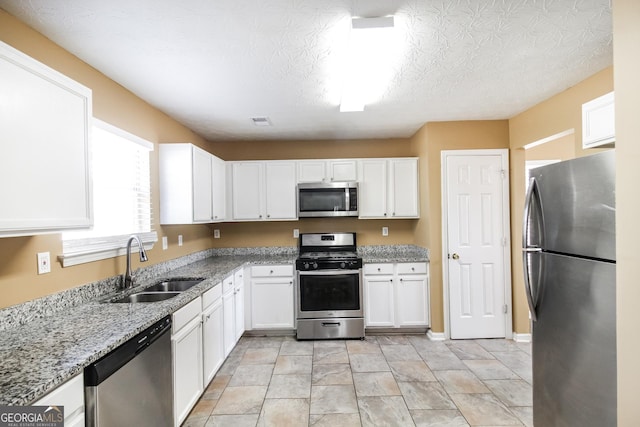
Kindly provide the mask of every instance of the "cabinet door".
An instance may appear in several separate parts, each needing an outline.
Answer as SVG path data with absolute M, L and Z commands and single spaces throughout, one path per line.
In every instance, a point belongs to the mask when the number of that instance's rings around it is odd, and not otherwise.
M 419 218 L 418 172 L 418 166 L 417 159 L 390 159 L 389 204 L 390 216 L 396 218 Z
M 330 181 L 356 181 L 358 177 L 357 172 L 357 160 L 329 160 L 327 168 L 328 170 L 328 177 Z
M 222 221 L 226 219 L 226 170 L 225 161 L 215 156 L 212 156 L 212 205 L 213 221 Z
M 297 219 L 296 204 L 296 167 L 295 162 L 283 161 L 285 162 L 276 161 L 272 162 L 265 162 L 265 187 L 266 217 L 271 220 L 280 219 Z
M 173 364 L 174 398 L 174 409 L 175 425 L 180 425 L 188 415 L 191 409 L 196 403 L 203 391 L 202 335 L 201 326 L 201 319 L 199 315 L 197 318 L 181 329 L 172 338 Z
M 228 356 L 234 347 L 236 342 L 235 335 L 235 312 L 234 289 L 232 289 L 224 294 L 223 295 L 223 330 L 224 352 L 225 357 Z
M 382 159 L 372 159 L 370 160 L 361 160 L 359 166 L 359 186 L 358 190 L 359 194 L 359 218 L 385 218 L 387 215 L 387 175 L 386 160 Z
M 233 189 L 232 194 L 232 211 L 233 219 L 238 220 L 259 220 L 263 218 L 262 208 L 263 204 L 262 201 L 263 193 L 262 186 L 263 162 L 236 162 L 232 164 L 232 185 Z
M 241 284 L 236 284 L 234 292 L 234 313 L 235 317 L 234 326 L 234 337 L 236 343 L 241 337 L 244 332 L 244 286 Z
M 298 176 L 297 180 L 299 183 L 306 182 L 321 182 L 325 180 L 326 176 L 326 169 L 325 171 L 326 163 L 324 160 L 306 160 L 297 162 Z
M 393 276 L 387 275 L 364 276 L 365 308 L 365 321 L 367 326 L 384 326 L 391 327 L 395 326 L 394 317 L 394 307 Z
M 212 164 L 211 155 L 207 152 L 195 146 L 193 148 L 193 179 L 192 183 L 193 187 L 193 220 L 208 222 L 213 218 L 212 211 Z
M 398 327 L 409 326 L 428 326 L 428 294 L 427 275 L 399 275 L 396 285 L 397 305 L 397 311 L 396 322 Z
M 253 329 L 289 329 L 294 327 L 293 277 L 276 277 L 274 278 L 252 278 L 251 283 L 252 311 L 251 316 Z
M 0 142 L 2 149 L 0 162 L 0 236 L 32 235 L 48 231 L 90 227 L 93 222 L 91 197 L 90 144 L 92 109 L 92 99 L 91 90 L 0 41 Z
M 604 95 L 582 105 L 582 126 L 583 148 L 590 148 L 606 146 L 609 147 L 614 145 L 615 139 L 615 116 L 614 91 Z
M 203 374 L 204 386 L 209 384 L 224 361 L 225 357 L 224 350 L 223 319 L 223 308 L 222 299 L 218 299 L 207 311 L 203 313 L 203 364 L 204 370 Z

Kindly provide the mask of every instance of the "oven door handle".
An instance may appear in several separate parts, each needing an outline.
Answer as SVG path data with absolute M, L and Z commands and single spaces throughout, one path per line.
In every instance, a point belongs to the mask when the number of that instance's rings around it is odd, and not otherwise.
M 343 270 L 331 269 L 329 270 L 322 270 L 306 271 L 298 270 L 298 275 L 310 275 L 308 276 L 315 275 L 360 275 L 360 269 L 354 270 Z

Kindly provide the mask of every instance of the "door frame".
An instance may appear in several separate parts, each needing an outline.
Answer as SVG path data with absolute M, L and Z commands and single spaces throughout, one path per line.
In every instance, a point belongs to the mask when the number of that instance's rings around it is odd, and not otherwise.
M 513 314 L 511 268 L 511 237 L 510 206 L 509 149 L 471 149 L 469 150 L 441 150 L 441 222 L 443 297 L 444 333 L 445 339 L 450 339 L 449 287 L 448 250 L 449 245 L 448 236 L 448 211 L 447 207 L 448 189 L 446 161 L 449 156 L 467 156 L 500 155 L 502 169 L 504 173 L 502 198 L 503 208 L 503 222 L 502 227 L 504 240 L 503 251 L 505 305 L 507 306 L 507 312 L 505 318 L 505 339 L 513 339 Z

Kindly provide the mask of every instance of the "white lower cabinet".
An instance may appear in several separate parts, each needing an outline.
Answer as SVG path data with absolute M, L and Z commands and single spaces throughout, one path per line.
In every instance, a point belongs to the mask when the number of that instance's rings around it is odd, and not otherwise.
M 174 418 L 176 426 L 180 425 L 186 418 L 190 411 L 197 402 L 203 391 L 203 361 L 201 306 L 201 298 L 198 297 L 173 314 L 172 337 L 173 382 L 174 394 Z
M 245 296 L 243 272 L 243 268 L 235 272 L 233 277 L 234 281 L 234 330 L 235 344 L 241 338 L 245 330 L 245 309 L 244 311 Z
M 79 374 L 58 387 L 32 404 L 38 406 L 64 406 L 64 426 L 79 427 L 85 425 L 84 388 L 83 374 Z
M 251 323 L 252 329 L 294 329 L 294 274 L 292 265 L 266 265 L 251 267 Z
M 222 286 L 218 285 L 204 293 L 202 296 L 202 324 L 203 346 L 203 384 L 205 388 L 211 381 L 221 366 L 225 359 L 224 348 L 223 325 L 223 315 Z
M 228 356 L 244 332 L 244 282 L 242 270 L 238 270 L 225 278 L 222 283 L 223 321 L 224 355 Z
M 379 264 L 366 264 L 363 269 L 364 273 L 365 313 L 365 322 L 367 327 L 428 327 L 430 322 L 429 311 L 429 296 L 428 263 L 381 263 Z

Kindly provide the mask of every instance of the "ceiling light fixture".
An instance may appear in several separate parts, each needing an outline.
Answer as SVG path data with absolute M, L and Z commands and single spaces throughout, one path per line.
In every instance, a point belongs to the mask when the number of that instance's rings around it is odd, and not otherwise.
M 347 59 L 345 65 L 342 96 L 340 107 L 341 112 L 363 111 L 366 104 L 381 93 L 388 82 L 391 66 L 389 58 L 394 46 L 393 40 L 394 16 L 366 18 L 352 18 L 351 32 Z
M 271 126 L 272 124 L 269 118 L 267 117 L 252 117 L 251 119 L 252 121 L 255 126 Z

